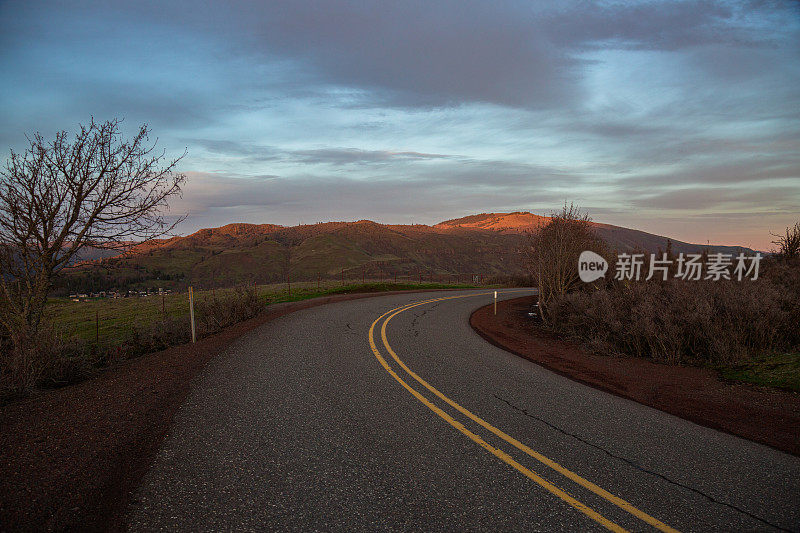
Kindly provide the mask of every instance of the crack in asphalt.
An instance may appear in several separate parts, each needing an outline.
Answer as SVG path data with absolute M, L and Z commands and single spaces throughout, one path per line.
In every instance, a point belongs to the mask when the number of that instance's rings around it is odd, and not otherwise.
M 351 324 L 349 322 L 345 324 L 347 329 L 350 331 L 346 332 L 349 335 L 358 335 L 359 333 L 355 331 Z
M 421 312 L 412 311 L 413 318 L 412 319 L 410 328 L 413 333 L 415 337 L 418 337 L 420 332 L 418 326 L 419 319 L 428 313 L 428 311 L 431 311 L 439 306 L 441 302 L 437 302 L 432 305 L 426 309 L 422 309 Z
M 613 458 L 624 462 L 640 471 L 662 479 L 669 483 L 693 492 L 705 498 L 713 503 L 727 507 L 766 525 L 781 531 L 792 533 L 793 530 L 787 529 L 751 513 L 733 504 L 718 500 L 712 496 L 700 490 L 671 479 L 664 475 L 646 468 L 635 462 L 622 456 L 613 453 L 607 449 L 597 444 L 590 442 L 578 435 L 569 432 L 537 416 L 530 413 L 524 408 L 518 406 L 506 399 L 494 394 L 493 396 L 515 410 L 530 418 L 534 419 L 567 436 L 571 437 L 604 453 Z

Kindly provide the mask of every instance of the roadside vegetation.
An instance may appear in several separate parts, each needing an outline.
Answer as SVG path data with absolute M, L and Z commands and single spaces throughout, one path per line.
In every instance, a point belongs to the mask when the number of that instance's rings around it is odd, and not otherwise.
M 0 399 L 13 398 L 37 388 L 57 387 L 81 381 L 106 366 L 147 353 L 191 342 L 188 296 L 185 292 L 126 298 L 89 300 L 76 302 L 66 298 L 50 298 L 45 308 L 43 322 L 36 343 L 31 345 L 24 365 L 15 365 L 6 358 L 0 383 Z M 234 288 L 199 291 L 194 292 L 197 339 L 219 332 L 224 328 L 254 317 L 274 304 L 297 301 L 340 294 L 416 290 L 474 288 L 474 285 L 438 283 L 394 283 L 368 280 L 364 283 L 346 284 L 328 280 L 323 282 L 309 282 L 293 283 L 290 288 L 285 284 L 261 285 L 247 285 Z M 4 351 L 12 348 L 6 335 L 1 335 L 0 344 Z
M 566 290 L 551 293 L 540 301 L 542 319 L 546 327 L 559 334 L 578 341 L 596 353 L 650 358 L 656 362 L 713 367 L 726 379 L 800 391 L 800 260 L 797 256 L 800 228 L 799 224 L 777 236 L 775 253 L 762 260 L 758 280 L 683 281 L 672 276 L 666 281 L 614 280 L 614 255 L 599 248 L 594 250 L 608 259 L 610 275 L 594 283 L 574 283 Z M 568 234 L 566 242 L 585 241 L 585 216 L 576 216 L 578 211 L 566 209 L 562 213 L 561 232 Z M 568 274 L 559 273 L 566 279 L 578 279 L 577 265 L 580 249 L 562 245 L 563 255 L 556 263 L 571 265 Z M 537 276 L 554 276 L 548 270 L 539 268 L 535 260 L 529 264 Z M 541 239 L 548 234 L 544 230 L 537 239 Z M 668 245 L 664 253 L 672 255 Z M 551 254 L 555 246 L 549 243 Z
M 63 130 L 47 141 L 39 132 L 28 136 L 28 147 L 21 153 L 12 152 L 0 172 L 0 349 L 0 389 L 27 390 L 37 383 L 42 375 L 68 376 L 78 372 L 68 363 L 78 358 L 82 348 L 65 342 L 62 335 L 44 316 L 54 279 L 87 248 L 103 250 L 126 249 L 131 241 L 146 242 L 168 235 L 182 217 L 164 217 L 171 199 L 180 194 L 186 176 L 175 170 L 181 158 L 168 160 L 149 139 L 152 130 L 143 124 L 129 140 L 124 137 L 120 119 L 99 123 L 92 119 L 88 125 L 80 125 L 74 136 Z

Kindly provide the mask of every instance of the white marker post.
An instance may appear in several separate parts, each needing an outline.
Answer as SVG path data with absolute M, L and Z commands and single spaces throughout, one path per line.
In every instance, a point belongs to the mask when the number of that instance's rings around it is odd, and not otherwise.
M 188 292 L 189 294 L 190 315 L 191 325 L 192 343 L 196 343 L 195 322 L 194 312 L 193 297 L 193 291 L 191 285 Z
M 494 291 L 494 315 L 496 315 L 497 307 L 497 291 Z

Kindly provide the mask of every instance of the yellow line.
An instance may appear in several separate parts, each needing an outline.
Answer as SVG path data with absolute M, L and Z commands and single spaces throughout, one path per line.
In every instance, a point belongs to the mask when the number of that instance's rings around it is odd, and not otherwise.
M 386 334 L 386 326 L 391 319 L 398 314 L 409 309 L 435 301 L 480 295 L 462 295 L 421 302 L 394 309 L 381 316 L 378 320 L 391 313 L 381 326 L 381 334 L 382 340 L 387 350 L 394 360 L 412 377 L 432 393 L 479 425 L 535 459 L 596 494 L 663 532 L 677 533 L 677 530 L 669 526 L 595 484 L 562 466 L 493 426 L 446 396 L 415 373 L 398 357 L 389 344 Z M 370 327 L 370 336 L 374 330 Z
M 570 495 L 566 492 L 516 461 L 509 455 L 503 451 L 494 447 L 453 418 L 440 408 L 431 402 L 401 378 L 389 365 L 379 352 L 374 341 L 374 328 L 376 323 L 388 313 L 386 313 L 373 322 L 369 331 L 369 341 L 374 354 L 380 363 L 389 374 L 422 403 L 447 422 L 480 446 L 488 451 L 570 505 L 610 530 L 622 533 L 628 531 L 607 519 Z M 428 302 L 437 301 L 440 299 L 435 299 Z

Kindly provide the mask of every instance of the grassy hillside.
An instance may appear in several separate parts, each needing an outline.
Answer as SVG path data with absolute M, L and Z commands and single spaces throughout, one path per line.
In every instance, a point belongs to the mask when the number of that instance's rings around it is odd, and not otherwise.
M 287 276 L 296 281 L 323 279 L 359 279 L 363 278 L 392 279 L 396 276 L 425 277 L 437 276 L 443 279 L 470 279 L 471 275 L 494 276 L 513 276 L 524 274 L 523 253 L 528 246 L 528 234 L 547 222 L 548 218 L 524 212 L 482 214 L 444 222 L 434 226 L 418 225 L 384 225 L 369 221 L 325 223 L 285 227 L 268 224 L 231 224 L 217 228 L 204 229 L 185 237 L 177 237 L 134 248 L 130 254 L 76 267 L 57 282 L 57 294 L 115 289 L 183 288 L 189 283 L 203 287 L 224 287 L 242 283 L 273 283 L 285 280 Z M 622 251 L 641 250 L 653 252 L 666 248 L 667 238 L 635 230 L 602 224 L 594 224 L 598 232 L 612 247 Z M 672 241 L 675 253 L 701 251 L 704 246 Z M 743 248 L 711 246 L 711 249 L 735 253 Z

